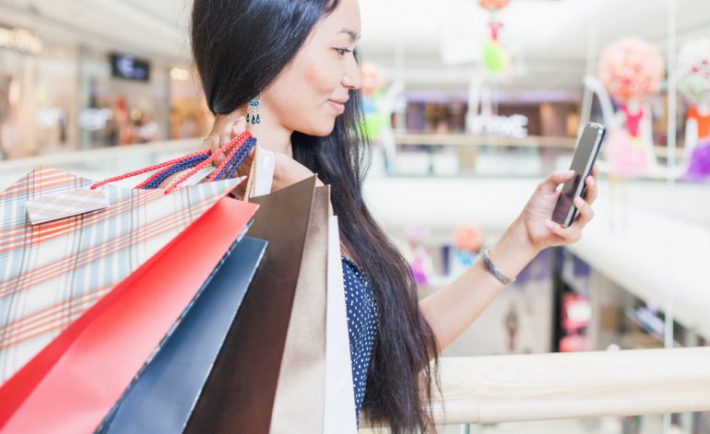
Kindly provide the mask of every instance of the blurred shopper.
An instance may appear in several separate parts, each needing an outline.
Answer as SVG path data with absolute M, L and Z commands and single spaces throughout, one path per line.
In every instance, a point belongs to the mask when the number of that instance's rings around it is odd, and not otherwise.
M 133 143 L 133 130 L 130 121 L 127 103 L 124 97 L 119 96 L 116 103 L 115 118 L 118 125 L 119 137 L 119 144 L 124 145 Z
M 518 332 L 519 326 L 519 316 L 516 303 L 513 301 L 511 301 L 509 308 L 504 321 L 506 330 L 508 335 L 508 349 L 509 353 L 515 353 L 516 343 L 516 337 Z
M 151 114 L 147 112 L 143 111 L 138 120 L 135 127 L 135 138 L 137 143 L 147 143 L 156 141 L 159 135 L 159 126 Z

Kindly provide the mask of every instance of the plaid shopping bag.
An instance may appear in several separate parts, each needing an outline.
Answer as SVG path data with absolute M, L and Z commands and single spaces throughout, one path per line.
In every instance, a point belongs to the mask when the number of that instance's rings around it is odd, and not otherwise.
M 110 185 L 102 187 L 107 206 L 98 210 L 40 224 L 30 224 L 27 204 L 39 203 L 44 210 L 54 207 L 56 211 L 84 212 L 83 203 L 61 198 L 69 192 L 89 191 L 93 181 L 58 170 L 42 167 L 33 171 L 0 194 L 0 386 L 70 324 L 114 287 L 141 267 L 230 191 L 236 184 L 235 180 L 206 183 L 180 189 L 167 195 L 161 190 L 133 190 Z

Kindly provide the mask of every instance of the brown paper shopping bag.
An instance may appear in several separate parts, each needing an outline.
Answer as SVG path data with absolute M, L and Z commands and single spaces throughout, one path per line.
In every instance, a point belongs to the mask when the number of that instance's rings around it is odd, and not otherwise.
M 276 192 L 252 200 L 260 206 L 248 235 L 269 241 L 269 248 L 239 311 L 237 319 L 230 330 L 186 429 L 185 433 L 269 433 L 279 377 L 293 306 L 309 229 L 312 205 L 315 197 L 315 176 Z

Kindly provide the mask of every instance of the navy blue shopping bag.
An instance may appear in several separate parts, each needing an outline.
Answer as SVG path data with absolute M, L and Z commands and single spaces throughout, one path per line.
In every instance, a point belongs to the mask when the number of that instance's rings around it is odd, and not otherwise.
M 181 433 L 186 425 L 223 344 L 265 251 L 268 242 L 245 236 L 231 252 L 202 293 L 198 296 L 183 318 L 160 348 L 155 356 L 144 368 L 103 422 L 96 432 L 101 434 L 138 433 Z

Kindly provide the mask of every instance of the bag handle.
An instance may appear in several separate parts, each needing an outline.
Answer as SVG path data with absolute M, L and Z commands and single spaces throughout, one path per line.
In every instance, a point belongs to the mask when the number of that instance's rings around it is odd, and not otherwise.
M 229 153 L 219 167 L 214 170 L 208 179 L 209 182 L 219 179 L 231 178 L 235 171 L 242 163 L 256 142 L 256 138 L 250 137 L 243 143 L 237 142 Z M 174 174 L 193 167 L 195 170 L 185 176 L 187 180 L 197 172 L 203 168 L 199 167 L 195 168 L 195 166 L 201 163 L 210 156 L 209 151 L 203 151 L 204 155 L 197 156 L 192 160 L 188 160 L 162 170 L 136 187 L 146 189 L 157 189 L 167 179 Z M 185 180 L 178 180 L 174 186 L 182 185 Z M 167 194 L 173 189 L 168 188 Z
M 160 170 L 135 187 L 135 189 L 156 189 L 169 177 L 175 173 L 186 169 L 191 168 L 200 163 L 210 156 L 210 151 L 203 151 L 193 157 L 187 158 L 172 165 L 164 168 Z
M 214 181 L 221 178 L 231 178 L 234 173 L 254 147 L 256 143 L 256 139 L 253 137 L 249 137 L 242 146 L 234 146 L 230 152 L 214 172 L 208 177 L 208 181 Z
M 225 153 L 230 146 L 234 146 L 228 157 L 220 164 L 220 168 L 216 169 L 217 174 L 214 178 L 210 176 L 211 181 L 226 173 L 227 177 L 232 175 L 243 161 L 250 150 L 255 145 L 256 141 L 249 132 L 245 131 L 236 137 L 236 142 L 234 139 L 219 149 L 219 152 L 211 154 L 209 157 L 195 166 L 188 172 L 184 174 L 165 189 L 165 194 L 168 194 L 175 190 L 178 186 L 191 177 L 200 170 L 211 164 L 220 153 Z
M 113 177 L 95 183 L 89 188 L 93 190 L 107 184 L 136 176 L 162 168 L 135 188 L 155 188 L 166 179 L 173 174 L 191 167 L 190 171 L 182 176 L 165 189 L 165 194 L 172 192 L 181 184 L 200 170 L 208 166 L 219 154 L 225 154 L 229 148 L 233 147 L 229 154 L 212 175 L 209 180 L 214 180 L 225 174 L 231 175 L 242 162 L 256 142 L 248 131 L 244 131 L 213 153 L 208 150 L 195 152 L 187 155 Z

